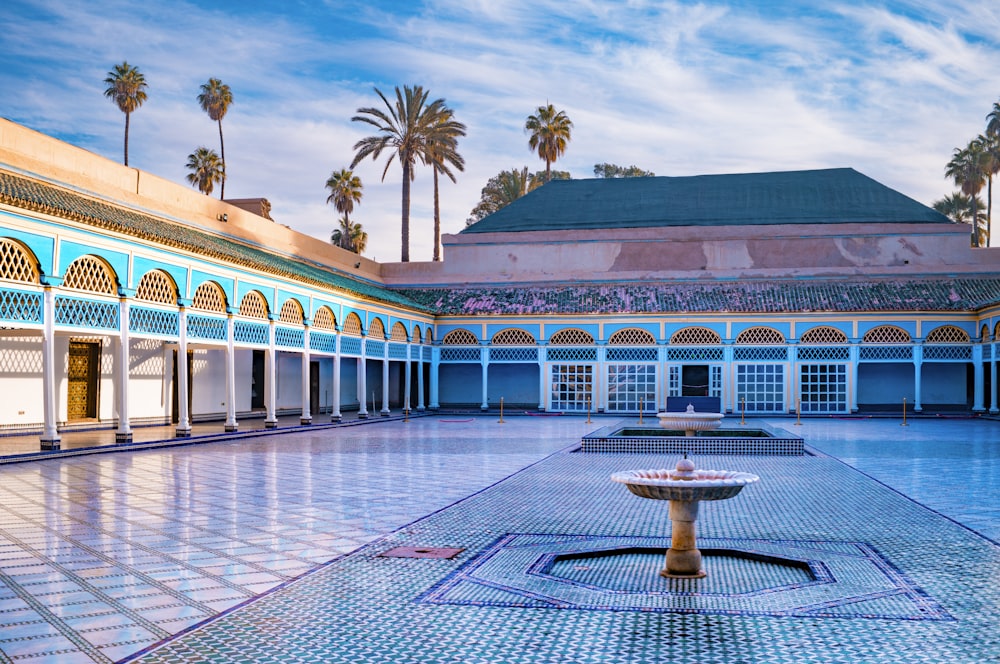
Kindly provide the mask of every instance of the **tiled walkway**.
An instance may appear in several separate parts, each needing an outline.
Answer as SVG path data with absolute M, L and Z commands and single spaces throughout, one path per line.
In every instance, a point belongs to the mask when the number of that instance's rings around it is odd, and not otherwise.
M 999 661 L 1000 547 L 883 486 L 880 481 L 922 498 L 943 514 L 961 520 L 959 495 L 993 503 L 1000 446 L 1000 423 L 980 421 L 917 421 L 905 431 L 909 447 L 897 441 L 900 427 L 893 421 L 807 421 L 802 428 L 809 444 L 858 467 L 862 474 L 834 458 L 705 457 L 700 465 L 754 471 L 764 479 L 733 500 L 705 507 L 699 535 L 724 548 L 776 552 L 813 560 L 811 583 L 796 582 L 798 571 L 705 557 L 714 584 L 729 580 L 751 594 L 731 606 L 704 587 L 654 587 L 660 554 L 544 568 L 525 566 L 524 543 L 549 553 L 569 538 L 618 546 L 662 546 L 666 506 L 637 498 L 606 480 L 613 470 L 664 465 L 666 458 L 559 453 L 597 425 L 569 417 L 478 418 L 431 416 L 421 419 L 291 433 L 245 440 L 42 461 L 0 467 L 0 661 L 107 663 L 167 640 L 140 660 L 152 662 L 693 662 L 966 662 Z M 455 560 L 404 560 L 377 555 L 396 545 L 463 547 Z M 633 578 L 657 599 L 643 611 L 616 595 L 615 604 L 601 599 L 606 584 Z M 918 458 L 906 467 L 903 451 L 946 458 L 945 466 Z M 878 476 L 882 457 L 891 458 L 891 469 Z M 980 530 L 997 527 L 987 512 Z M 943 480 L 951 489 L 928 489 Z

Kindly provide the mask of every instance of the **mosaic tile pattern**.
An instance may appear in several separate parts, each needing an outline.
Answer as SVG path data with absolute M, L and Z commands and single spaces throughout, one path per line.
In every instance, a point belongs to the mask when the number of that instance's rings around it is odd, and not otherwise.
M 704 455 L 801 455 L 805 452 L 803 438 L 791 434 L 786 430 L 754 420 L 746 420 L 745 428 L 749 430 L 756 429 L 767 433 L 769 437 L 741 437 L 730 433 L 740 427 L 736 418 L 722 427 L 728 430 L 726 437 L 713 436 L 711 432 L 704 432 L 695 437 L 677 436 L 631 436 L 627 432 L 640 428 L 655 429 L 656 423 L 639 427 L 634 420 L 623 420 L 613 425 L 603 427 L 583 437 L 581 443 L 581 451 L 586 453 L 647 454 L 677 454 L 688 453 Z
M 461 569 L 419 597 L 418 601 L 437 604 L 650 611 L 668 613 L 874 618 L 922 620 L 951 618 L 945 611 L 876 550 L 863 542 L 740 540 L 728 538 L 702 538 L 699 542 L 708 579 L 666 579 L 659 576 L 670 537 L 601 537 L 512 534 L 499 539 Z
M 253 598 L 417 519 L 462 499 L 549 454 L 584 432 L 582 421 L 560 421 L 563 432 L 544 442 L 528 435 L 533 423 L 514 420 L 500 428 L 486 417 L 457 424 L 427 418 L 167 448 L 48 459 L 0 466 L 0 661 L 77 663 L 116 661 Z
M 612 472 L 653 465 L 648 455 L 601 455 L 559 454 L 455 505 L 430 516 L 142 656 L 139 661 L 176 664 L 240 657 L 253 662 L 665 662 L 717 663 L 748 662 L 875 662 L 922 663 L 991 661 L 1000 653 L 1000 632 L 996 629 L 1000 592 L 994 579 L 1000 564 L 1000 547 L 835 460 L 827 457 L 700 457 L 699 467 L 724 467 L 755 473 L 763 479 L 735 499 L 705 505 L 698 522 L 700 537 L 710 539 L 830 543 L 831 550 L 861 544 L 870 547 L 868 561 L 881 560 L 907 582 L 911 609 L 923 598 L 940 612 L 936 620 L 873 618 L 894 604 L 896 597 L 870 597 L 863 603 L 818 608 L 837 617 L 761 615 L 749 609 L 731 613 L 582 610 L 421 603 L 421 595 L 455 575 L 508 533 L 595 538 L 660 537 L 668 524 L 665 504 L 637 498 L 608 480 Z M 453 560 L 387 559 L 378 554 L 398 546 L 447 546 L 467 548 Z M 702 601 L 694 596 L 670 601 Z M 659 466 L 677 460 L 663 457 Z

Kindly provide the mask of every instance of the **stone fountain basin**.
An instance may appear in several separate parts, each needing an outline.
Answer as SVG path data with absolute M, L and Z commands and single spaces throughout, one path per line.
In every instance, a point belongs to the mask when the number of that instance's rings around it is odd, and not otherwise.
M 690 410 L 686 412 L 666 412 L 657 414 L 660 426 L 667 429 L 690 430 L 712 430 L 720 427 L 725 414 L 719 413 L 697 413 Z
M 650 469 L 624 471 L 612 474 L 612 480 L 626 485 L 633 494 L 645 498 L 661 500 L 695 501 L 728 499 L 736 495 L 747 485 L 758 481 L 759 477 L 750 473 L 720 470 L 694 470 L 683 479 L 676 477 L 676 471 L 665 469 Z

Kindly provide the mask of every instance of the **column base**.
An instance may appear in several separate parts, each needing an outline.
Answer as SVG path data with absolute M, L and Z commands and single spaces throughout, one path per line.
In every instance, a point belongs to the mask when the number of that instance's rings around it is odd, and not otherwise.
M 131 432 L 125 433 L 116 432 L 115 437 L 115 444 L 130 444 L 133 440 L 133 436 Z
M 224 427 L 224 431 L 227 433 L 231 433 L 238 432 L 238 425 L 234 424 L 226 424 Z
M 276 420 L 274 421 L 265 421 L 265 429 L 276 429 L 278 425 L 278 424 Z
M 300 425 L 311 425 L 312 423 L 312 417 L 304 417 L 300 418 Z
M 362 420 L 366 419 L 370 418 L 369 417 L 368 413 L 359 413 L 358 415 L 358 419 L 362 419 Z
M 383 417 L 387 417 L 391 414 L 389 410 L 382 410 L 384 411 L 380 411 L 380 416 Z
M 40 449 L 46 451 L 61 450 L 61 438 L 57 437 L 53 439 L 40 439 Z
M 191 437 L 192 431 L 191 429 L 183 429 L 179 428 L 175 430 L 175 438 L 186 438 Z

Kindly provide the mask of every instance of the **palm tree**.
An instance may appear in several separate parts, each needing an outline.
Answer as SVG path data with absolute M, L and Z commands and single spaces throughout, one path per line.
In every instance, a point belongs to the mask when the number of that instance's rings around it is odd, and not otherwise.
M 219 129 L 221 158 L 224 172 L 225 168 L 225 157 L 222 127 L 222 119 L 226 114 L 233 101 L 230 87 L 216 78 L 210 78 L 208 82 L 201 85 L 201 93 L 197 98 L 202 108 L 212 120 L 217 121 Z M 223 177 L 220 188 L 220 201 L 224 196 L 225 177 Z
M 481 191 L 481 201 L 472 209 L 470 217 L 467 221 L 467 225 L 478 221 L 495 212 L 523 196 L 533 188 L 533 178 L 529 174 L 527 165 L 521 169 L 513 168 L 509 170 L 502 171 L 490 179 Z
M 128 142 L 130 122 L 130 115 L 147 100 L 147 95 L 145 91 L 147 86 L 144 76 L 137 68 L 124 61 L 121 65 L 116 65 L 108 74 L 104 82 L 107 86 L 103 95 L 111 99 L 125 115 L 124 152 L 124 165 L 128 166 Z
M 1000 101 L 994 102 L 992 110 L 986 117 L 988 122 L 986 130 L 987 134 L 997 135 L 1000 134 Z
M 339 218 L 340 227 L 334 230 L 331 234 L 331 243 L 358 254 L 362 254 L 366 250 L 368 239 L 368 234 L 363 229 L 361 224 L 349 220 L 346 215 Z
M 955 148 L 952 158 L 946 166 L 946 177 L 951 178 L 964 194 L 972 198 L 972 218 L 973 222 L 972 241 L 973 246 L 980 247 L 980 227 L 977 201 L 978 195 L 985 183 L 984 162 L 982 146 L 974 139 L 965 149 Z
M 186 166 L 190 172 L 187 176 L 188 182 L 195 186 L 203 193 L 207 195 L 211 195 L 215 184 L 223 182 L 225 177 L 224 166 L 219 155 L 212 150 L 202 146 L 189 155 Z
M 986 228 L 986 239 L 985 246 L 989 246 L 991 237 L 992 187 L 994 176 L 1000 173 L 1000 133 L 992 134 L 980 135 L 976 140 L 981 146 L 983 152 L 982 159 L 982 167 L 987 180 Z
M 456 178 L 448 166 L 450 164 L 460 171 L 464 171 L 464 160 L 457 150 L 457 138 L 465 135 L 465 125 L 456 122 L 444 136 L 428 141 L 427 161 L 432 166 L 434 199 L 434 238 L 433 261 L 441 261 L 441 235 L 438 174 L 443 173 L 449 177 L 454 184 Z M 442 116 L 442 122 L 452 121 L 452 113 L 451 109 L 445 109 L 446 114 Z
M 551 163 L 557 160 L 565 151 L 571 136 L 573 124 L 563 111 L 556 111 L 552 104 L 538 107 L 536 114 L 528 116 L 524 127 L 529 136 L 529 145 L 530 149 L 537 152 L 540 158 L 546 162 L 546 183 L 551 179 Z
M 971 198 L 959 191 L 948 195 L 932 204 L 932 207 L 937 211 L 958 223 L 971 223 L 973 202 Z M 977 212 L 980 220 L 984 219 L 983 212 Z M 976 203 L 981 204 L 981 200 Z
M 337 211 L 343 214 L 343 219 L 350 227 L 349 214 L 353 212 L 355 204 L 361 202 L 363 185 L 359 177 L 355 176 L 351 170 L 347 169 L 332 172 L 325 185 L 330 190 L 330 194 L 327 199 L 328 204 L 332 203 Z M 341 243 L 334 241 L 334 243 L 348 249 L 352 248 Z M 349 240 L 350 234 L 344 236 Z
M 359 108 L 352 121 L 364 122 L 375 127 L 379 133 L 362 139 L 353 146 L 356 154 L 350 168 L 355 167 L 367 157 L 377 160 L 384 149 L 392 150 L 382 175 L 383 181 L 394 158 L 398 157 L 402 169 L 401 262 L 409 262 L 409 233 L 410 185 L 415 176 L 414 167 L 418 159 L 428 164 L 428 145 L 430 141 L 451 142 L 465 126 L 452 119 L 443 99 L 427 102 L 428 93 L 420 86 L 405 86 L 402 92 L 397 85 L 395 102 L 391 103 L 377 87 L 375 91 L 382 100 L 388 112 L 379 108 L 369 107 Z

